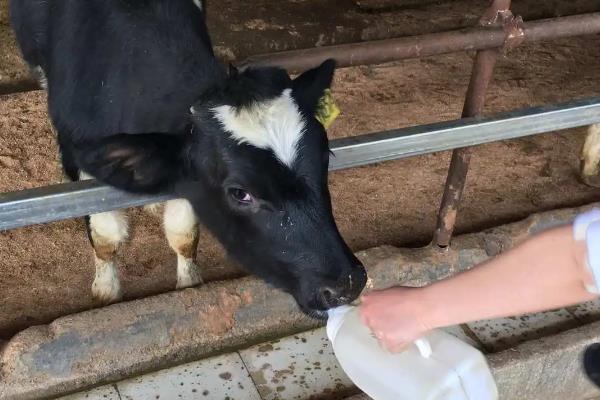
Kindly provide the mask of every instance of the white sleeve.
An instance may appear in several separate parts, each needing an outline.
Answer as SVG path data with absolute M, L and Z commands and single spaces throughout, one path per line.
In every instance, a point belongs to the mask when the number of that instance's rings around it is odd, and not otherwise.
M 574 222 L 574 237 L 576 241 L 586 241 L 587 252 L 586 257 L 586 264 L 594 279 L 594 286 L 586 285 L 586 289 L 591 293 L 600 294 L 600 263 L 600 209 L 595 209 L 577 217 Z

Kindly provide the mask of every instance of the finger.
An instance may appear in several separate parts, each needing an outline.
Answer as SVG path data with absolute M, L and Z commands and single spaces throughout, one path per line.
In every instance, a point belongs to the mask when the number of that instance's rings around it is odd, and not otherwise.
M 388 351 L 387 345 L 385 341 L 380 339 L 378 339 L 377 342 L 380 348 L 385 351 Z
M 363 323 L 367 324 L 367 321 L 370 319 L 371 315 L 371 307 L 364 305 L 362 305 L 358 307 L 358 312 L 360 317 L 363 322 Z
M 407 345 L 404 341 L 400 341 L 396 339 L 392 338 L 388 336 L 388 337 L 384 338 L 384 343 L 387 351 L 391 353 L 397 353 L 403 351 L 406 347 Z
M 363 297 L 367 302 L 371 301 L 376 300 L 387 292 L 386 290 L 375 290 L 363 295 Z
M 393 353 L 392 349 L 393 349 L 395 345 L 392 341 L 388 340 L 382 340 L 383 345 L 385 350 L 389 353 Z
M 361 320 L 364 325 L 370 326 L 370 319 L 368 315 L 364 310 L 360 310 L 359 315 Z
M 408 347 L 408 343 L 404 342 L 392 342 L 389 346 L 389 351 L 392 353 L 398 353 L 404 351 Z

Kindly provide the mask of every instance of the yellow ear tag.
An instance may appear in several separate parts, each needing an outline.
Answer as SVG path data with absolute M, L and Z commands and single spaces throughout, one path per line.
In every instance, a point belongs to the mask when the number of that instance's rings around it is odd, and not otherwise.
M 316 118 L 323 126 L 327 130 L 339 115 L 341 111 L 336 105 L 330 89 L 326 89 L 323 95 L 320 99 L 317 107 L 316 114 Z

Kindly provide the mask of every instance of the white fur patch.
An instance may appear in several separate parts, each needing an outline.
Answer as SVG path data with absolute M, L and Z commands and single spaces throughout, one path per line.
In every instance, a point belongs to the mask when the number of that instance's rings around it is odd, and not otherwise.
M 190 259 L 188 259 L 179 254 L 177 256 L 177 279 L 176 288 L 181 289 L 195 286 L 204 283 L 201 275 L 201 269 Z
M 79 179 L 82 180 L 90 180 L 95 178 L 85 172 L 81 171 L 79 173 Z
M 201 10 L 203 10 L 202 5 L 202 1 L 200 0 L 192 0 L 195 5 Z
M 593 176 L 600 173 L 600 124 L 590 125 L 589 127 L 582 154 L 583 162 L 583 167 L 582 174 L 585 176 Z
M 296 158 L 298 144 L 305 130 L 305 122 L 291 94 L 291 89 L 285 89 L 278 98 L 239 109 L 226 105 L 213 108 L 214 115 L 237 142 L 249 144 L 262 149 L 270 149 L 283 164 L 291 167 Z
M 181 248 L 189 248 L 197 240 L 198 230 L 198 223 L 196 215 L 191 205 L 187 200 L 181 199 L 168 201 L 165 205 L 164 214 L 164 223 L 165 233 L 170 246 L 177 254 L 177 288 L 179 289 L 194 286 L 202 283 L 201 270 L 195 263 L 193 259 L 185 256 L 181 253 Z
M 120 300 L 122 295 L 119 278 L 114 263 L 110 261 L 106 261 L 96 258 L 95 261 L 96 270 L 95 277 L 92 287 L 92 295 L 103 303 L 111 303 Z
M 110 243 L 119 244 L 128 238 L 128 221 L 125 212 L 121 210 L 117 210 L 108 212 L 90 215 L 90 228 L 98 235 Z M 93 179 L 93 177 L 82 171 L 79 174 L 79 180 L 86 180 Z
M 164 225 L 167 236 L 171 233 L 178 234 L 188 234 L 193 230 L 197 230 L 197 218 L 191 205 L 187 200 L 181 199 L 167 201 L 165 205 L 164 214 Z
M 126 240 L 128 236 L 128 223 L 126 215 L 123 211 L 112 211 L 98 214 L 94 214 L 90 216 L 90 226 L 93 232 L 107 242 L 115 244 L 119 244 Z
M 110 243 L 118 244 L 124 241 L 128 238 L 128 222 L 126 214 L 122 209 L 108 212 L 90 215 L 90 227 L 94 233 L 101 237 L 105 240 Z M 80 180 L 86 180 L 93 179 L 93 177 L 82 171 L 79 175 Z

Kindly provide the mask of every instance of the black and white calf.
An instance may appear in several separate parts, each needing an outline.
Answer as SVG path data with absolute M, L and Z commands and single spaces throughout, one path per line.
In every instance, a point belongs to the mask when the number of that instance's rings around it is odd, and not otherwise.
M 364 269 L 341 238 L 333 218 L 327 180 L 329 156 L 328 142 L 324 128 L 314 117 L 319 98 L 331 83 L 335 66 L 330 60 L 292 80 L 283 69 L 267 68 L 226 71 L 214 57 L 200 0 L 11 0 L 11 18 L 25 59 L 43 78 L 47 87 L 50 116 L 57 130 L 64 169 L 72 180 L 94 177 L 113 186 L 133 192 L 148 193 L 171 192 L 183 199 L 166 203 L 163 222 L 168 241 L 177 254 L 178 288 L 201 283 L 201 274 L 195 262 L 199 219 L 222 243 L 230 255 L 262 279 L 292 294 L 305 312 L 314 313 L 355 300 L 367 282 Z M 122 211 L 89 216 L 88 223 L 89 236 L 95 251 L 96 273 L 93 294 L 107 302 L 117 300 L 121 292 L 115 265 L 115 255 L 128 234 L 128 223 Z

